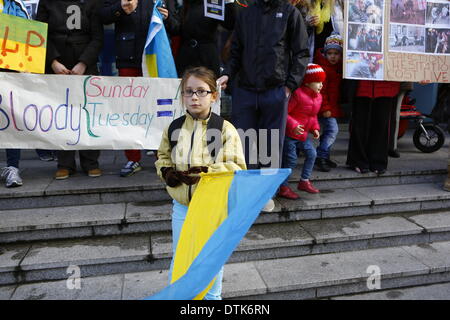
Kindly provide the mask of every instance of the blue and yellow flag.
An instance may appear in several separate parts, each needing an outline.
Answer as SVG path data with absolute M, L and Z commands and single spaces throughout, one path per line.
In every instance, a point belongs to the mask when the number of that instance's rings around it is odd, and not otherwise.
M 185 221 L 177 245 L 172 274 L 171 284 L 157 294 L 146 298 L 153 300 L 182 300 L 203 299 L 214 282 L 214 278 L 229 258 L 243 237 L 244 237 L 266 203 L 273 197 L 279 186 L 291 173 L 291 169 L 266 169 L 264 170 L 248 170 L 211 174 L 203 174 L 198 186 L 190 203 Z
M 154 6 L 153 11 L 143 55 L 142 63 L 143 77 L 149 77 L 172 78 L 177 78 L 177 73 L 170 45 L 163 22 L 163 16 L 156 8 L 161 5 L 161 0 L 157 0 Z

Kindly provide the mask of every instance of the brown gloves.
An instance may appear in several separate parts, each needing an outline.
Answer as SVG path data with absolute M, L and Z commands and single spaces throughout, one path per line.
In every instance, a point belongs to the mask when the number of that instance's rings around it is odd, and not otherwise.
M 200 176 L 190 176 L 190 174 L 199 174 L 202 172 L 208 172 L 208 167 L 199 166 L 197 167 L 193 167 L 186 171 L 178 171 L 171 167 L 165 167 L 161 168 L 162 177 L 166 182 L 169 187 L 175 187 L 182 183 L 188 185 L 192 185 L 196 184 L 200 180 Z

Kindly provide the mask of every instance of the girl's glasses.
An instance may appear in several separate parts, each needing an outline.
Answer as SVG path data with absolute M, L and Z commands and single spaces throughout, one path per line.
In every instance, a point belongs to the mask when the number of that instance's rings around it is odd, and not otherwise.
M 188 89 L 186 90 L 181 92 L 181 95 L 185 97 L 192 97 L 194 93 L 195 95 L 196 93 L 197 97 L 205 97 L 209 94 L 213 92 L 212 91 L 208 91 L 206 90 L 200 89 L 196 91 L 195 91 Z

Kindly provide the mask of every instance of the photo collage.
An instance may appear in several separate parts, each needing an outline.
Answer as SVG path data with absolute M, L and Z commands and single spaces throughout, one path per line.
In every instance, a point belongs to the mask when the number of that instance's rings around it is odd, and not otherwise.
M 392 0 L 390 13 L 389 52 L 402 52 L 439 55 L 450 55 L 449 41 L 450 33 L 450 1 L 446 0 Z
M 382 80 L 384 75 L 383 67 L 384 25 L 384 12 L 385 0 L 349 0 L 347 8 L 347 27 L 346 34 L 347 36 L 346 77 L 356 79 L 365 79 Z

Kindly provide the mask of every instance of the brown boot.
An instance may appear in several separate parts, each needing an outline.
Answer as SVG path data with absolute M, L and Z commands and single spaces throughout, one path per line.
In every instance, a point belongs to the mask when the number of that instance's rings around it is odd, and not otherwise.
M 448 165 L 448 174 L 446 179 L 444 185 L 443 189 L 450 192 L 450 165 Z

